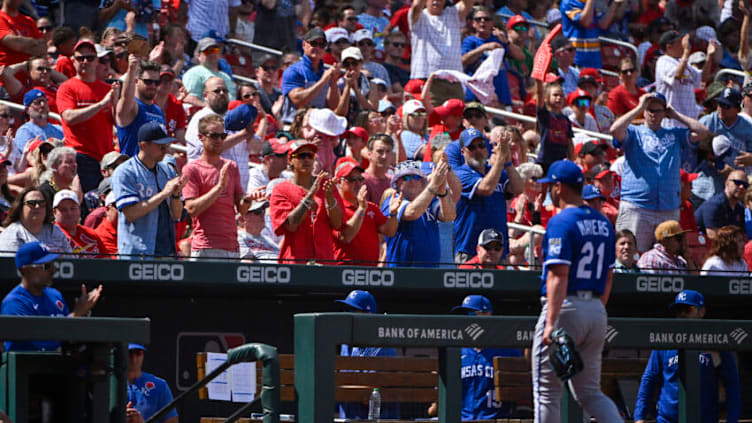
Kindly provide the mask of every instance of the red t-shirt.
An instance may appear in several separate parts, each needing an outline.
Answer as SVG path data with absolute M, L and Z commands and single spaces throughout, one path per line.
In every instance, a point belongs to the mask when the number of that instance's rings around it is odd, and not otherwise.
M 279 263 L 305 264 L 307 260 L 334 260 L 332 230 L 337 228 L 332 228 L 326 212 L 325 195 L 323 189 L 319 189 L 314 198 L 317 207 L 315 213 L 310 210 L 306 211 L 304 218 L 296 231 L 291 232 L 286 229 L 285 223 L 288 216 L 303 200 L 308 191 L 290 181 L 287 180 L 275 185 L 271 194 L 269 210 L 274 231 L 278 235 L 285 235 L 280 248 Z M 340 208 L 343 201 L 335 189 L 334 194 Z
M 192 161 L 185 165 L 182 171 L 188 181 L 182 191 L 186 201 L 200 196 L 208 192 L 219 183 L 220 169 L 228 162 L 230 163 L 228 182 L 226 187 L 212 205 L 198 215 L 193 217 L 194 229 L 193 233 L 192 250 L 216 248 L 228 251 L 239 251 L 235 221 L 235 204 L 243 197 L 244 191 L 241 182 L 237 164 L 231 160 L 220 158 L 220 162 L 216 166 L 200 159 Z
M 540 211 L 541 217 L 541 226 L 546 227 L 549 220 L 555 214 L 555 210 L 542 207 Z M 516 208 L 517 202 L 520 197 L 518 196 L 513 199 L 507 212 L 507 218 L 509 222 L 514 222 L 516 215 Z M 532 226 L 533 224 L 532 220 L 533 218 L 532 212 L 526 207 L 524 213 L 521 224 L 528 226 Z
M 453 131 L 449 131 L 445 125 L 441 124 L 438 124 L 431 127 L 431 131 L 429 136 L 429 140 L 424 150 L 423 161 L 425 162 L 429 162 L 433 160 L 431 152 L 431 141 L 434 136 L 442 133 L 447 132 L 452 140 L 458 140 L 464 128 L 461 127 Z
M 638 18 L 637 22 L 645 26 L 649 25 L 652 21 L 661 17 L 664 15 L 664 8 L 657 4 L 653 6 L 648 5 L 647 1 L 643 0 L 644 7 L 642 12 Z
M 480 260 L 478 256 L 477 255 L 471 259 L 463 264 L 459 265 L 458 268 L 461 269 L 479 269 L 483 268 L 480 262 Z M 501 265 L 497 265 L 496 264 L 495 269 L 499 269 L 501 270 L 505 269 L 505 267 Z
M 91 211 L 86 217 L 84 221 L 84 226 L 91 228 L 97 228 L 100 224 L 103 219 L 105 219 L 107 208 L 102 206 Z
M 117 238 L 117 229 L 108 219 L 104 218 L 96 228 L 95 231 L 101 241 L 103 248 L 102 253 L 109 255 L 114 256 L 118 253 Z
M 635 108 L 636 108 L 639 103 L 639 98 L 646 92 L 642 89 L 638 87 L 636 95 L 631 93 L 622 83 L 609 92 L 607 102 L 607 107 L 616 115 L 622 115 Z
M 0 40 L 7 35 L 13 35 L 39 39 L 43 37 L 37 28 L 35 21 L 31 18 L 20 13 L 13 17 L 9 15 L 5 12 L 0 10 Z M 22 62 L 29 59 L 30 55 L 24 52 L 14 51 L 4 47 L 0 49 L 0 65 L 10 65 Z
M 94 258 L 93 254 L 98 258 L 103 258 L 101 254 L 105 252 L 105 247 L 94 229 L 78 224 L 77 227 L 76 235 L 74 236 L 67 232 L 63 227 L 56 223 L 57 225 L 67 237 L 74 254 L 85 254 L 84 258 Z
M 165 106 L 165 110 L 163 110 L 165 117 L 166 127 L 170 136 L 174 136 L 176 130 L 186 128 L 186 114 L 181 101 L 177 100 L 172 94 L 169 94 Z
M 686 230 L 697 231 L 698 227 L 695 217 L 693 208 L 691 203 L 688 199 L 680 204 L 680 219 L 679 223 L 682 230 Z
M 75 77 L 77 73 L 72 60 L 66 56 L 60 56 L 57 61 L 55 66 L 55 70 L 64 74 L 69 78 Z
M 363 172 L 362 176 L 366 179 L 364 182 L 367 188 L 367 201 L 380 205 L 381 203 L 381 198 L 385 190 L 389 188 L 391 183 L 391 178 L 387 175 L 383 178 L 379 178 L 367 172 Z
M 745 244 L 744 253 L 744 258 L 747 264 L 750 271 L 752 271 L 752 239 Z
M 90 119 L 75 125 L 70 125 L 63 121 L 62 125 L 65 138 L 65 145 L 73 148 L 78 152 L 100 161 L 105 154 L 113 150 L 113 127 L 114 123 L 112 107 L 104 107 Z M 66 81 L 59 87 L 56 100 L 58 108 L 61 113 L 69 109 L 77 109 L 89 106 L 102 100 L 111 89 L 110 85 L 98 80 L 90 83 L 75 77 Z
M 336 264 L 344 264 L 370 266 L 376 266 L 379 258 L 379 248 L 380 248 L 378 228 L 386 223 L 387 219 L 376 204 L 368 202 L 366 213 L 359 231 L 350 243 L 346 243 L 338 238 L 339 232 L 335 230 L 333 235 L 334 241 L 334 258 L 340 261 Z M 355 213 L 358 207 L 357 204 L 353 204 L 343 199 L 343 224 L 348 221 Z

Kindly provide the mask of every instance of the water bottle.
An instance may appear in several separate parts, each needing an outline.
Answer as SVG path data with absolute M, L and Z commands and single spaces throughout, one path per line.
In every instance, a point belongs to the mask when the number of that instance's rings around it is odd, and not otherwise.
M 368 419 L 371 420 L 377 420 L 380 418 L 381 396 L 378 388 L 374 388 L 369 400 L 369 404 Z

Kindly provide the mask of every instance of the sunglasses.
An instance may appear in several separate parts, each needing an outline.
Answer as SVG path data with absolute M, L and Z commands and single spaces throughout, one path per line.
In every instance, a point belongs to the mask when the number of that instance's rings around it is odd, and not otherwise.
M 556 51 L 559 52 L 569 52 L 571 53 L 576 51 L 576 48 L 571 46 L 570 47 L 562 48 Z
M 727 105 L 729 104 L 718 103 L 718 104 L 722 109 L 727 110 L 734 107 L 735 106 Z
M 37 29 L 41 32 L 47 32 L 52 30 L 54 28 L 51 26 L 42 26 Z
M 405 175 L 400 179 L 402 179 L 407 182 L 412 181 L 419 181 L 423 178 L 422 177 L 418 175 L 414 175 L 410 174 L 412 175 Z
M 465 147 L 467 149 L 472 152 L 473 151 L 480 148 L 485 148 L 485 143 L 471 143 L 471 144 Z
M 155 86 L 159 85 L 161 81 L 158 79 L 144 79 L 142 78 L 141 80 L 145 85 L 150 86 Z
M 102 64 L 110 64 L 111 61 L 109 56 L 107 56 L 99 58 L 99 63 Z
M 7 113 L 2 113 L 1 115 L 0 113 L 0 118 L 2 118 L 7 119 L 11 117 L 11 115 Z
M 315 157 L 315 153 L 311 152 L 303 152 L 301 153 L 293 154 L 292 157 L 295 158 L 302 160 L 307 160 L 312 159 Z
M 355 60 L 347 60 L 342 63 L 343 67 L 348 68 L 357 66 L 360 62 Z
M 590 105 L 591 100 L 588 98 L 579 98 L 575 100 L 575 104 L 580 107 L 589 107 Z
M 475 119 L 485 117 L 485 116 L 483 113 L 479 112 L 469 112 L 465 114 L 465 117 L 469 119 Z
M 268 72 L 272 72 L 278 70 L 278 66 L 276 66 L 270 65 L 272 66 L 266 65 L 262 65 L 261 68 L 266 71 Z
M 217 88 L 211 91 L 211 92 L 215 94 L 229 93 L 229 90 L 226 88 Z
M 51 270 L 54 268 L 54 264 L 51 262 L 47 262 L 49 263 L 37 264 L 33 264 L 24 266 L 24 267 L 33 268 L 39 268 L 43 269 L 47 271 Z
M 390 116 L 395 114 L 396 113 L 394 109 L 388 109 L 388 110 L 381 112 L 381 115 L 386 118 L 390 117 Z
M 264 214 L 265 210 L 265 208 L 263 207 L 261 208 L 256 210 L 250 211 L 248 212 L 258 216 Z
M 36 71 L 41 72 L 50 72 L 52 69 L 49 67 L 48 67 L 41 66 L 36 68 Z
M 313 42 L 309 41 L 308 44 L 316 48 L 325 48 L 327 45 L 326 41 L 322 40 L 321 41 Z
M 500 243 L 499 243 L 493 242 L 495 243 L 490 243 L 482 247 L 485 249 L 491 251 L 502 251 L 503 247 Z
M 202 53 L 207 54 L 217 54 L 221 52 L 220 48 L 215 46 L 202 51 Z
M 345 178 L 348 182 L 353 183 L 360 183 L 364 182 L 365 178 L 363 176 L 359 176 L 357 177 L 349 177 Z
M 630 68 L 628 69 L 624 69 L 620 70 L 620 73 L 623 74 L 631 74 L 635 72 L 637 70 L 634 68 Z
M 486 21 L 490 21 L 494 20 L 490 17 L 488 16 L 484 16 L 480 17 L 476 17 L 472 19 L 477 22 Z
M 403 48 L 407 45 L 406 43 L 398 42 L 393 42 L 389 45 L 399 48 Z
M 412 113 L 408 116 L 419 117 L 426 117 L 427 115 L 427 113 L 425 112 L 416 112 Z
M 247 93 L 242 96 L 242 98 L 247 99 L 253 97 L 258 97 L 261 95 L 257 92 L 252 92 L 254 93 Z
M 514 27 L 513 25 L 513 30 L 518 31 L 520 31 L 524 32 L 528 30 L 530 28 L 526 25 L 515 25 Z
M 743 180 L 733 179 L 732 182 L 733 182 L 738 186 L 743 186 L 745 189 L 749 187 L 749 183 L 748 182 Z
M 665 108 L 663 109 L 645 109 L 649 112 L 653 114 L 657 114 L 665 112 Z
M 333 43 L 339 46 L 350 46 L 351 44 L 349 40 L 343 38 Z
M 82 63 L 85 61 L 89 62 L 93 62 L 98 59 L 96 55 L 77 55 L 79 56 L 73 55 L 74 59 L 80 63 Z
M 224 140 L 227 138 L 228 134 L 226 132 L 218 133 L 213 132 L 209 133 L 205 133 L 201 135 L 208 137 L 212 139 L 219 139 Z
M 367 46 L 372 47 L 376 44 L 372 41 L 370 40 L 362 40 L 358 42 L 358 46 Z
M 344 18 L 349 21 L 358 21 L 358 20 L 357 16 L 351 16 Z
M 23 203 L 27 206 L 31 208 L 37 208 L 45 206 L 46 202 L 46 200 L 27 200 Z

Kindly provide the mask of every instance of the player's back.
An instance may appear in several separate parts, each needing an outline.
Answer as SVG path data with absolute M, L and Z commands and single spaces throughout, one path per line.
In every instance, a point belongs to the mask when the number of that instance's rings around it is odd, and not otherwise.
M 546 295 L 546 280 L 549 266 L 557 264 L 564 264 L 570 266 L 567 293 L 573 293 L 582 290 L 591 291 L 595 294 L 603 293 L 609 269 L 613 266 L 615 259 L 615 247 L 614 230 L 608 219 L 589 206 L 584 205 L 577 207 L 567 207 L 550 220 L 543 241 L 544 264 L 542 278 L 542 294 Z

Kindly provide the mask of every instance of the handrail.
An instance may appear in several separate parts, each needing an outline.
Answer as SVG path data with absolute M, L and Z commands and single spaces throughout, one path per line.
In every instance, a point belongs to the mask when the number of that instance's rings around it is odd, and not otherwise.
M 519 224 L 512 222 L 507 223 L 508 228 L 512 229 L 541 235 L 545 235 L 546 231 L 544 229 L 536 228 L 530 226 Z M 528 246 L 528 265 L 533 267 L 535 260 L 535 254 L 534 252 L 532 235 L 531 234 Z
M 262 51 L 279 56 L 283 56 L 285 52 L 256 44 L 237 39 L 228 38 L 225 42 L 236 44 L 250 48 Z
M 530 123 L 536 123 L 536 118 L 529 116 L 507 111 L 506 110 L 490 107 L 486 107 L 486 112 L 505 117 L 507 117 Z M 608 141 L 612 141 L 612 137 L 609 135 L 587 130 L 581 128 L 577 128 L 573 127 L 573 131 L 576 133 L 582 133 L 589 136 L 596 138 L 602 139 Z
M 619 77 L 620 76 L 618 73 L 604 69 L 599 69 L 599 72 L 602 74 L 615 77 Z
M 233 74 L 232 77 L 232 78 L 237 80 L 243 82 L 254 84 L 258 84 L 258 81 L 254 79 L 246 77 Z
M 640 58 L 638 48 L 634 45 L 630 43 L 623 41 L 606 37 L 600 36 L 599 41 L 607 43 L 614 44 L 625 47 L 630 49 L 634 52 L 635 56 L 638 60 L 639 56 Z
M 20 104 L 5 100 L 0 100 L 0 104 L 6 105 L 7 106 L 11 109 L 16 110 L 23 112 L 25 111 L 25 107 L 21 104 Z M 48 116 L 61 122 L 62 122 L 62 119 L 60 115 L 56 113 L 50 112 L 49 112 Z
M 526 19 L 528 23 L 537 26 L 548 28 L 548 24 L 546 23 L 534 20 Z M 511 15 L 504 13 L 499 13 L 497 12 L 496 14 L 506 19 L 509 19 L 513 17 L 513 15 Z
M 723 74 L 729 74 L 742 77 L 746 77 L 747 73 L 743 71 L 741 71 L 734 69 L 725 68 L 723 69 L 718 70 L 714 78 L 714 81 L 718 81 L 720 76 Z

